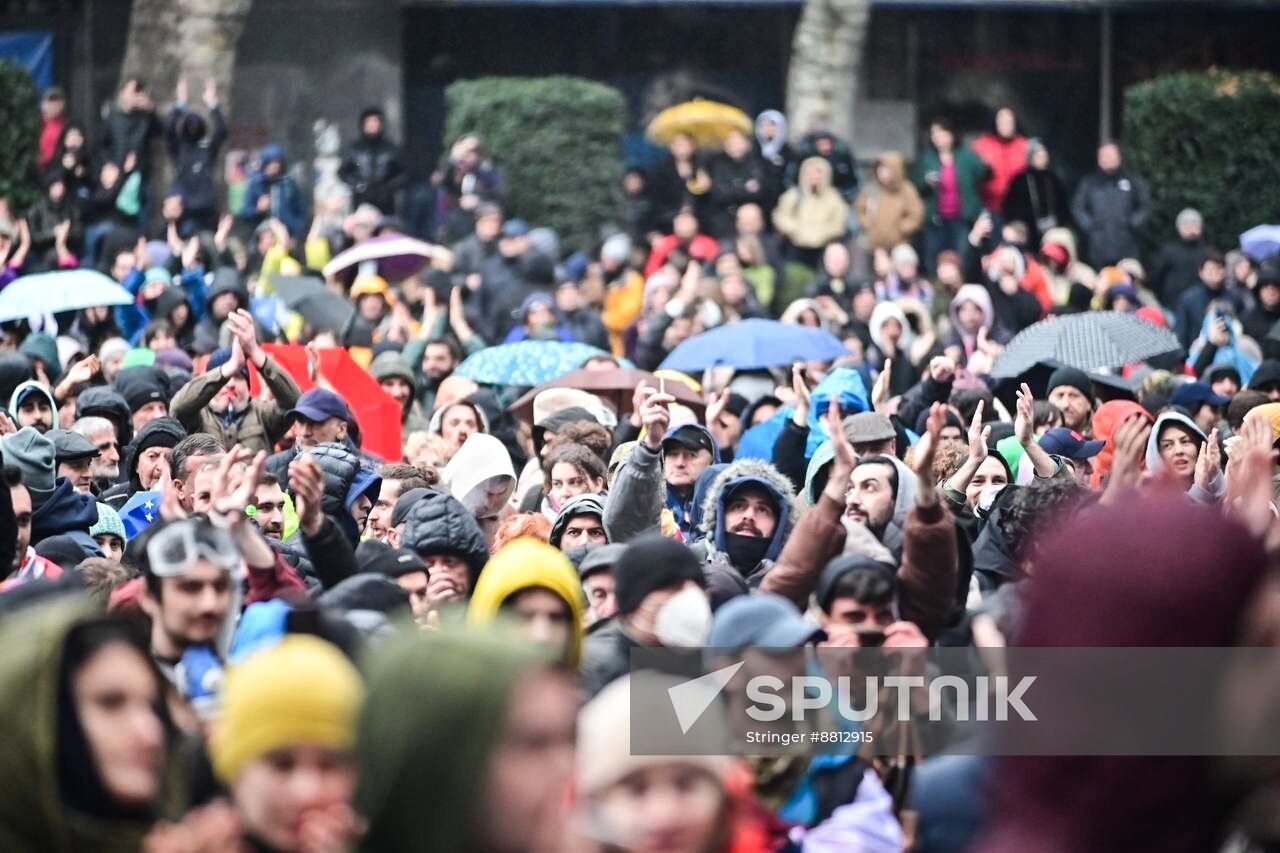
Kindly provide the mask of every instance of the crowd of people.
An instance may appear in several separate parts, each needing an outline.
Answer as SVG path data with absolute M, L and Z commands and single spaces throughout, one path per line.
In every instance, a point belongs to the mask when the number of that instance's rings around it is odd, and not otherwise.
M 472 134 L 455 142 L 429 183 L 411 183 L 378 110 L 365 111 L 338 170 L 342 188 L 311 205 L 278 145 L 233 163 L 226 187 L 215 179 L 228 129 L 211 83 L 195 108 L 183 82 L 162 119 L 141 81 L 125 81 L 95 140 L 66 119 L 62 93 L 46 91 L 38 160 L 44 195 L 31 211 L 0 210 L 1 284 L 35 272 L 97 267 L 136 300 L 6 323 L 0 362 L 0 565 L 0 711 L 7 742 L 0 755 L 2 850 L 334 851 L 995 851 L 1264 850 L 1275 846 L 1273 769 L 1221 767 L 1207 759 L 989 758 L 922 754 L 643 755 L 631 753 L 631 652 L 637 648 L 1123 646 L 1269 645 L 1276 636 L 1274 479 L 1280 419 L 1280 268 L 1204 244 L 1201 215 L 1185 209 L 1167 244 L 1142 251 L 1150 192 L 1111 142 L 1098 148 L 1098 169 L 1068 193 L 1043 141 L 1025 137 L 1007 107 L 971 145 L 943 118 L 932 121 L 912 173 L 903 154 L 883 151 L 864 180 L 848 143 L 819 126 L 795 142 L 776 110 L 707 151 L 678 134 L 657 168 L 626 172 L 623 205 L 590 252 L 562 253 L 554 230 L 508 214 L 500 156 Z M 1035 322 L 1092 311 L 1128 312 L 1175 333 L 1181 347 L 1132 365 L 1048 365 L 1045 383 L 992 379 L 1006 343 Z M 824 329 L 844 343 L 840 358 L 683 373 L 660 368 L 675 347 L 707 330 L 755 318 Z M 657 371 L 624 395 L 553 386 L 514 406 L 529 387 L 473 381 L 460 366 L 466 358 L 523 340 L 589 344 L 586 371 Z M 287 275 L 317 274 L 342 250 L 400 233 L 435 244 L 429 267 L 397 280 L 366 269 L 325 282 L 354 307 L 341 323 L 296 311 L 281 319 L 257 310 Z M 322 381 L 322 354 L 345 346 L 400 408 L 400 455 L 372 452 L 350 401 Z M 161 135 L 174 179 L 152 205 L 150 140 Z M 267 344 L 305 344 L 309 391 Z M 739 698 L 752 663 L 725 691 Z

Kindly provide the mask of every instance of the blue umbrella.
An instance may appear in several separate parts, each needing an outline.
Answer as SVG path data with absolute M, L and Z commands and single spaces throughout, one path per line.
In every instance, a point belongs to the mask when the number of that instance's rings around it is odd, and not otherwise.
M 611 358 L 611 354 L 590 345 L 549 340 L 529 340 L 486 348 L 466 358 L 453 373 L 481 384 L 532 387 L 551 381 L 582 366 L 588 359 L 598 356 Z
M 1280 225 L 1264 225 L 1257 225 L 1240 235 L 1240 247 L 1243 252 L 1255 261 L 1260 263 L 1274 257 L 1280 253 Z
M 134 298 L 128 291 L 106 275 L 91 269 L 77 269 L 24 276 L 15 280 L 0 292 L 0 323 L 40 315 L 103 306 L 127 305 L 134 303 Z
M 839 339 L 824 330 L 770 320 L 750 319 L 741 322 L 725 325 L 686 340 L 674 349 L 661 364 L 662 368 L 694 373 L 713 367 L 723 366 L 741 369 L 755 369 L 786 365 L 798 360 L 809 361 L 827 361 L 846 355 L 848 351 Z

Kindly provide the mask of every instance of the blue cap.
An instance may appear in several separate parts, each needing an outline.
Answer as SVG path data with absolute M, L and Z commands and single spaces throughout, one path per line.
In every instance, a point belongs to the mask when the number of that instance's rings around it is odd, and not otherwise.
M 1183 383 L 1175 388 L 1171 397 L 1171 403 L 1189 410 L 1193 412 L 1205 403 L 1218 408 L 1226 406 L 1232 401 L 1227 396 L 1215 394 L 1207 383 L 1201 382 Z
M 530 226 L 525 220 L 518 218 L 513 218 L 506 221 L 502 228 L 502 236 L 510 238 L 526 236 L 530 230 Z
M 519 307 L 512 312 L 513 319 L 524 320 L 529 312 L 536 306 L 541 306 L 554 311 L 555 304 L 552 296 L 548 293 L 540 291 L 527 295 Z
M 803 618 L 791 602 L 777 595 L 762 593 L 736 597 L 727 602 L 716 612 L 706 645 L 712 648 L 735 649 L 751 646 L 774 648 L 799 648 L 812 640 L 825 638 L 825 631 Z
M 133 494 L 124 505 L 119 512 L 128 540 L 133 539 L 160 518 L 160 508 L 163 496 L 160 491 L 140 491 Z
M 321 422 L 334 417 L 339 418 L 350 424 L 354 423 L 354 417 L 344 399 L 332 391 L 318 388 L 306 392 L 299 398 L 296 406 L 285 414 L 289 421 L 301 417 L 313 422 Z
M 1066 459 L 1079 460 L 1089 459 L 1097 455 L 1105 445 L 1105 440 L 1085 440 L 1081 433 L 1062 427 L 1047 430 L 1039 440 L 1040 447 L 1046 452 Z

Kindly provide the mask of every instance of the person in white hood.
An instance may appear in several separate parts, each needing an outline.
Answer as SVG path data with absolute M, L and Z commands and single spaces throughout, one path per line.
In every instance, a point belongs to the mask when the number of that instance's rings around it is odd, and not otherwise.
M 443 471 L 443 480 L 451 495 L 466 507 L 476 519 L 491 545 L 504 508 L 516 486 L 516 477 L 509 453 L 499 439 L 485 433 L 475 433 L 468 437 Z
M 1221 457 L 1216 428 L 1207 436 L 1196 425 L 1192 419 L 1176 411 L 1168 411 L 1158 417 L 1151 431 L 1146 450 L 1146 468 L 1149 473 L 1158 475 L 1167 471 L 1181 482 L 1189 497 L 1200 503 L 1214 503 L 1220 500 L 1225 492 L 1225 482 L 1221 469 Z

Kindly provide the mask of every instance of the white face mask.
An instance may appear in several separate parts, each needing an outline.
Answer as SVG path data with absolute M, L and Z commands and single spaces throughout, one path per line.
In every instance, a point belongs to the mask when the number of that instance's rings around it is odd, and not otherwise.
M 712 623 L 712 615 L 706 593 L 696 586 L 688 586 L 669 599 L 657 612 L 654 625 L 654 633 L 660 644 L 665 647 L 691 648 L 701 646 L 707 638 Z

